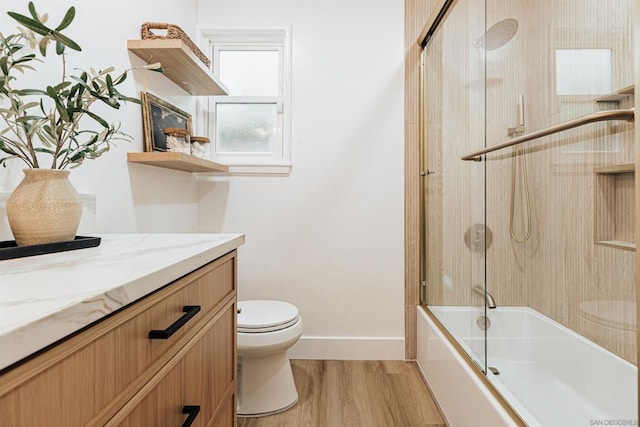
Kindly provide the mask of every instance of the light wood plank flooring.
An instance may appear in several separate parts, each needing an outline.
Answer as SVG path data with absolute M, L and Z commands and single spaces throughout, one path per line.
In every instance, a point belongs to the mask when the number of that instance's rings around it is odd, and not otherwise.
M 401 427 L 446 426 L 414 363 L 407 363 L 403 361 L 342 361 L 292 360 L 292 368 L 299 396 L 299 402 L 288 411 L 270 416 L 254 418 L 239 418 L 238 427 Z

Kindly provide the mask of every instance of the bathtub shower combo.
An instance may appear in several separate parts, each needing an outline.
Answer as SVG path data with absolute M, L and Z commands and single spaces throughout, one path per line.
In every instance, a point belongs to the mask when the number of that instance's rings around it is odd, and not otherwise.
M 592 0 L 491 1 L 459 0 L 445 1 L 440 18 L 430 25 L 422 45 L 422 83 L 423 177 L 424 217 L 422 304 L 418 311 L 418 363 L 450 425 L 515 425 L 544 426 L 638 425 L 636 296 L 635 273 L 634 46 L 633 0 L 608 1 Z

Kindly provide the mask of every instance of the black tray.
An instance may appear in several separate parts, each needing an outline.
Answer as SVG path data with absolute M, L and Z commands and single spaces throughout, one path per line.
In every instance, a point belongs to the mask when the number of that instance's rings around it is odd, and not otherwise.
M 45 254 L 86 248 L 99 246 L 101 241 L 101 237 L 96 237 L 76 236 L 74 240 L 68 241 L 44 244 L 23 246 L 17 246 L 16 241 L 0 241 L 0 260 L 4 260 Z

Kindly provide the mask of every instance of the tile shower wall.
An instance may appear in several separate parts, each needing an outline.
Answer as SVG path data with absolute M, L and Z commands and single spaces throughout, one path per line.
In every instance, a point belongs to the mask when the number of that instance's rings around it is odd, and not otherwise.
M 428 178 L 427 193 L 439 203 L 429 219 L 433 232 L 427 237 L 427 252 L 439 267 L 428 271 L 430 305 L 477 305 L 481 302 L 470 291 L 482 276 L 476 269 L 483 261 L 464 244 L 464 233 L 471 225 L 484 222 L 483 212 L 478 210 L 477 191 L 469 181 L 482 176 L 473 171 L 486 166 L 486 220 L 494 241 L 486 253 L 487 287 L 500 306 L 530 306 L 629 361 L 636 363 L 635 251 L 596 243 L 599 228 L 612 228 L 624 240 L 633 241 L 633 181 L 630 174 L 604 177 L 596 173 L 601 166 L 622 165 L 634 162 L 634 132 L 632 123 L 612 122 L 593 124 L 524 144 L 528 180 L 531 236 L 524 244 L 511 239 L 512 148 L 490 154 L 485 163 L 462 162 L 459 155 L 482 147 L 486 123 L 486 145 L 491 145 L 508 140 L 507 130 L 517 125 L 519 97 L 523 93 L 526 133 L 598 110 L 634 107 L 634 96 L 621 96 L 618 101 L 594 102 L 596 97 L 633 85 L 632 1 L 606 2 L 595 0 L 532 1 L 487 1 L 486 28 L 505 19 L 516 19 L 520 25 L 515 36 L 500 48 L 485 51 L 472 46 L 485 30 L 466 25 L 468 19 L 453 19 L 462 11 L 452 11 L 447 27 L 434 35 L 426 98 L 437 107 L 427 111 L 427 140 L 434 144 L 427 148 L 428 168 L 437 172 Z M 527 207 L 520 160 L 516 163 L 513 230 L 519 238 L 527 234 Z M 486 114 L 471 107 L 479 96 L 486 104 Z M 596 71 L 581 88 L 579 77 L 592 68 Z M 615 180 L 617 187 L 603 187 L 602 180 Z M 611 217 L 596 216 L 597 210 L 611 213 Z M 579 63 L 581 55 L 597 63 Z M 602 221 L 617 221 L 603 227 Z

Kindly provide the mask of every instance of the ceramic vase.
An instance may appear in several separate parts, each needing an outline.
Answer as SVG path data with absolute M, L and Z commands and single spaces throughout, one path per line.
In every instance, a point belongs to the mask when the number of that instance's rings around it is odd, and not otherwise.
M 23 179 L 10 196 L 6 204 L 7 217 L 12 232 L 18 246 L 22 246 L 69 241 L 75 238 L 82 214 L 82 203 L 78 193 L 69 180 L 69 171 L 52 169 L 25 169 Z

